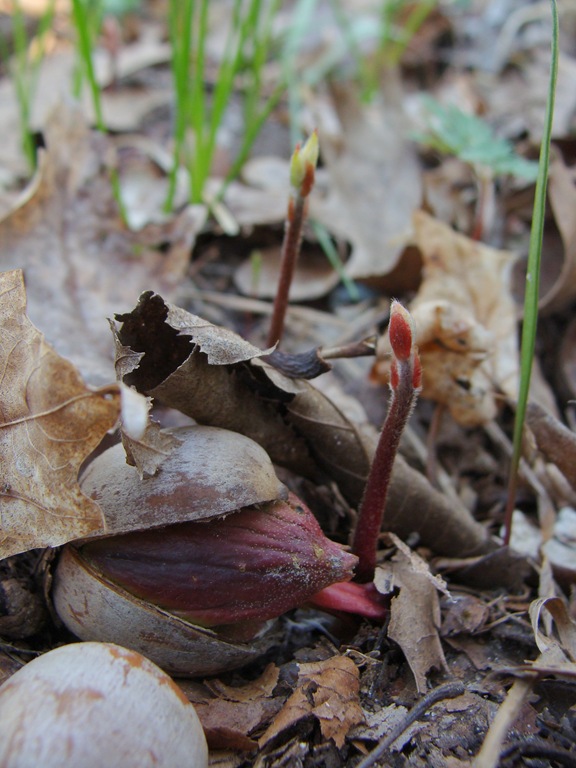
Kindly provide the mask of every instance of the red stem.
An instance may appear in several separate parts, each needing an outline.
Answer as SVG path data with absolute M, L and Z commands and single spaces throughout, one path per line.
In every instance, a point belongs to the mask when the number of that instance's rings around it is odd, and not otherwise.
M 392 397 L 387 416 L 378 443 L 358 515 L 358 519 L 352 547 L 352 552 L 358 556 L 359 562 L 356 573 L 356 580 L 362 582 L 370 581 L 374 576 L 378 538 L 381 532 L 388 489 L 394 461 L 403 431 L 417 399 L 418 390 L 414 374 L 417 363 L 419 375 L 419 362 L 411 356 L 406 360 L 394 359 L 392 374 Z
M 274 304 L 272 318 L 267 341 L 267 346 L 272 346 L 281 340 L 288 304 L 290 286 L 301 245 L 303 226 L 307 211 L 307 198 L 297 195 L 290 199 L 286 229 L 282 247 L 279 282 Z

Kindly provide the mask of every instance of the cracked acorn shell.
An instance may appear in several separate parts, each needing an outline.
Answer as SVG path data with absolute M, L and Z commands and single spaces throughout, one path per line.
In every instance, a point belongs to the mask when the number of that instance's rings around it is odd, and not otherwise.
M 65 546 L 56 571 L 53 592 L 55 609 L 68 628 L 81 639 L 114 642 L 137 650 L 174 675 L 209 675 L 246 664 L 264 652 L 272 643 L 269 621 L 331 583 L 350 579 L 356 559 L 326 538 L 310 512 L 292 495 L 286 502 L 287 490 L 277 479 L 268 455 L 253 440 L 225 430 L 206 427 L 188 427 L 173 432 L 183 443 L 166 459 L 156 476 L 140 480 L 136 469 L 125 464 L 122 446 L 116 446 L 95 459 L 80 482 L 85 493 L 100 502 L 108 529 L 98 538 Z M 186 603 L 178 610 L 179 591 L 193 596 L 193 612 Z M 225 633 L 219 633 L 205 626 L 212 619 Z M 125 535 L 111 537 L 109 548 L 104 537 L 109 533 Z M 141 585 L 142 569 L 147 586 L 134 590 Z M 254 603 L 266 609 L 254 614 Z M 191 546 L 185 543 L 191 526 Z M 213 620 L 213 601 L 219 611 Z M 272 609 L 277 595 L 278 611 Z M 168 569 L 168 575 L 153 568 Z M 201 585 L 190 590 L 189 583 Z

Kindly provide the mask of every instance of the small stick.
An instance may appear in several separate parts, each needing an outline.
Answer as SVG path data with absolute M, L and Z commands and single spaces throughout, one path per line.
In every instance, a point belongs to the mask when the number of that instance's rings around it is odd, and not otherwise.
M 407 714 L 403 721 L 399 723 L 378 743 L 377 747 L 364 758 L 355 768 L 371 768 L 383 755 L 390 747 L 413 723 L 421 718 L 428 710 L 432 706 L 443 699 L 454 698 L 463 694 L 466 689 L 462 682 L 456 681 L 438 686 L 432 690 L 417 703 Z
M 421 367 L 418 352 L 414 342 L 414 328 L 411 316 L 399 302 L 393 301 L 391 308 L 389 335 L 393 354 L 390 383 L 392 396 L 387 416 L 382 429 L 360 507 L 351 551 L 360 558 L 356 576 L 357 581 L 372 581 L 375 569 L 378 538 L 381 531 L 388 488 L 393 465 L 403 430 L 416 402 L 421 385 Z
M 272 346 L 281 340 L 288 303 L 289 293 L 295 267 L 300 250 L 304 222 L 306 218 L 308 205 L 308 197 L 314 185 L 315 172 L 319 151 L 317 131 L 314 131 L 303 146 L 297 145 L 291 158 L 290 175 L 291 191 L 289 201 L 285 232 L 282 246 L 280 272 L 279 280 L 267 342 L 267 346 Z

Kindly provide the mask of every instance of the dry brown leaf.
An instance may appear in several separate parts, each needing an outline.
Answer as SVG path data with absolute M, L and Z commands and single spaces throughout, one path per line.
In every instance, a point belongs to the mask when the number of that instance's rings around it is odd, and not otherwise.
M 115 385 L 96 390 L 86 387 L 74 366 L 55 352 L 25 315 L 26 299 L 22 271 L 0 273 L 0 326 L 2 330 L 0 351 L 2 376 L 0 400 L 0 449 L 3 471 L 0 501 L 2 511 L 1 526 L 0 558 L 38 547 L 55 546 L 89 534 L 102 526 L 103 519 L 98 505 L 81 492 L 77 479 L 80 465 L 117 421 L 120 413 L 120 391 Z
M 323 252 L 303 250 L 296 264 L 292 281 L 290 287 L 290 300 L 294 302 L 310 301 L 326 295 L 335 288 L 340 279 Z M 280 247 L 259 250 L 261 260 L 256 270 L 252 259 L 248 259 L 235 271 L 234 280 L 238 289 L 246 295 L 268 299 L 273 299 L 276 295 L 280 271 Z
M 149 421 L 143 434 L 139 438 L 129 436 L 123 430 L 122 435 L 122 441 L 126 454 L 127 463 L 136 467 L 141 479 L 146 475 L 155 475 L 162 463 L 178 445 L 179 441 L 173 434 L 161 428 L 159 424 Z
M 334 121 L 340 129 L 336 135 L 332 127 L 323 128 L 323 111 L 318 110 L 321 152 L 328 175 L 326 197 L 312 196 L 310 202 L 310 214 L 336 236 L 351 243 L 352 250 L 345 270 L 352 279 L 386 275 L 395 267 L 410 233 L 412 211 L 421 204 L 421 173 L 414 146 L 408 139 L 406 119 L 403 113 L 402 90 L 394 72 L 389 71 L 382 83 L 381 98 L 368 105 L 361 103 L 355 85 L 338 85 L 333 92 Z
M 338 748 L 341 748 L 350 729 L 365 720 L 359 702 L 359 675 L 358 670 L 352 660 L 344 656 L 336 656 L 324 661 L 311 663 L 300 664 L 297 687 L 273 722 L 259 740 L 259 745 L 261 749 L 285 730 L 301 720 L 312 716 L 319 721 L 322 734 L 325 739 L 332 738 Z
M 136 237 L 122 227 L 112 195 L 106 162 L 110 151 L 105 138 L 90 131 L 77 110 L 63 105 L 52 116 L 45 129 L 47 152 L 41 156 L 38 174 L 21 204 L 0 221 L 0 262 L 4 269 L 21 268 L 25 271 L 30 318 L 47 336 L 58 352 L 72 361 L 90 383 L 100 384 L 113 380 L 113 357 L 106 326 L 114 308 L 131 305 L 143 289 L 158 286 L 169 294 L 180 280 L 190 253 L 180 249 L 176 260 L 144 247 L 135 255 Z M 193 222 L 187 221 L 189 240 L 193 235 Z
M 573 668 L 572 672 L 576 672 L 576 623 L 570 616 L 565 602 L 560 596 L 536 599 L 530 606 L 529 612 L 535 637 L 536 643 L 541 653 L 540 660 L 549 665 L 559 664 L 561 667 L 569 663 Z M 556 627 L 557 637 L 549 630 L 545 632 L 540 629 L 540 623 L 543 618 L 544 610 L 551 615 Z
M 205 732 L 210 749 L 233 749 L 243 751 L 250 751 L 256 749 L 258 744 L 251 734 L 266 727 L 282 707 L 285 697 L 275 696 L 273 692 L 278 682 L 279 670 L 275 664 L 269 664 L 259 678 L 242 686 L 227 685 L 217 678 L 206 680 L 204 685 L 215 698 L 209 698 L 204 694 L 187 693 L 188 697 L 194 704 Z
M 264 699 L 254 702 L 237 702 L 220 699 L 211 699 L 210 701 L 195 703 L 194 705 L 201 722 L 210 749 L 214 750 L 231 749 L 246 752 L 255 751 L 258 746 L 257 740 L 252 738 L 248 735 L 265 725 L 275 716 L 281 705 L 281 701 L 277 699 Z
M 166 405 L 177 409 L 201 423 L 225 428 L 247 435 L 264 447 L 274 461 L 308 475 L 314 466 L 305 444 L 285 422 L 274 403 L 283 402 L 291 396 L 268 383 L 264 399 L 259 393 L 263 383 L 242 363 L 264 353 L 229 330 L 217 327 L 198 317 L 165 303 L 161 297 L 145 293 L 131 314 L 117 316 L 123 324 L 117 334 L 120 348 L 126 347 L 144 353 L 137 368 L 124 377 L 125 382 L 135 386 L 137 390 L 151 396 Z M 122 352 L 127 371 L 138 360 Z
M 560 271 L 550 288 L 540 299 L 540 308 L 549 312 L 559 311 L 566 308 L 576 296 L 576 224 L 574 214 L 576 207 L 576 187 L 573 169 L 568 169 L 560 158 L 556 157 L 551 164 L 550 168 L 548 186 L 548 197 L 555 220 L 561 235 L 564 250 L 563 261 Z
M 379 568 L 375 576 L 375 586 L 379 589 L 382 581 L 388 591 L 391 583 L 400 590 L 398 595 L 391 600 L 388 636 L 400 646 L 414 675 L 418 691 L 422 693 L 427 690 L 426 675 L 432 668 L 440 670 L 447 668 L 439 634 L 441 619 L 437 589 L 441 584 L 435 583 L 432 575 L 422 559 L 402 545 L 388 565 L 392 569 L 390 574 Z
M 500 391 L 512 399 L 517 397 L 518 365 L 515 306 L 510 291 L 510 274 L 515 258 L 510 252 L 496 250 L 464 236 L 422 211 L 414 213 L 415 241 L 424 258 L 423 281 L 411 308 L 416 327 L 423 372 L 423 396 L 447 406 L 455 420 L 467 427 L 489 422 L 496 414 L 495 394 Z M 388 344 L 386 339 L 379 346 L 379 363 L 375 369 L 377 378 L 386 378 Z
M 527 423 L 534 435 L 539 450 L 543 453 L 547 460 L 553 462 L 564 475 L 575 490 L 576 488 L 576 435 L 556 418 L 534 403 L 529 403 L 527 411 Z
M 279 668 L 275 664 L 269 663 L 263 672 L 257 679 L 239 687 L 235 686 L 227 685 L 217 678 L 205 681 L 206 687 L 215 695 L 220 698 L 235 702 L 249 702 L 257 700 L 264 697 L 271 697 L 275 688 L 278 683 L 280 672 Z

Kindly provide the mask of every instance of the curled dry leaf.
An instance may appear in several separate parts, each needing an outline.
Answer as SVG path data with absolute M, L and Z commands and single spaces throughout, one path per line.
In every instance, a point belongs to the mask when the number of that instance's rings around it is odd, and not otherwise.
M 576 434 L 558 420 L 535 403 L 530 403 L 527 410 L 527 422 L 535 437 L 538 448 L 543 453 L 547 460 L 553 462 L 564 475 L 575 490 L 576 488 Z
M 311 715 L 319 722 L 322 734 L 325 739 L 332 738 L 339 749 L 343 746 L 346 736 L 350 729 L 364 721 L 364 717 L 359 701 L 359 675 L 357 667 L 350 658 L 343 656 L 335 656 L 324 661 L 300 664 L 297 686 L 273 722 L 259 740 L 260 748 L 264 747 L 274 739 L 275 744 L 279 734 Z
M 419 693 L 426 692 L 426 675 L 431 669 L 444 670 L 447 666 L 440 639 L 439 630 L 441 621 L 438 588 L 446 593 L 446 588 L 441 579 L 432 575 L 425 561 L 395 537 L 391 538 L 398 549 L 391 562 L 377 569 L 374 582 L 378 590 L 386 593 L 399 589 L 399 594 L 391 599 L 388 636 L 400 646 L 414 675 Z
M 247 435 L 264 447 L 273 461 L 308 476 L 314 465 L 305 443 L 284 420 L 279 405 L 292 397 L 265 380 L 261 381 L 245 363 L 252 358 L 266 354 L 230 331 L 213 325 L 198 317 L 168 304 L 158 295 L 144 293 L 134 311 L 116 318 L 123 323 L 117 333 L 117 348 L 132 350 L 134 366 L 124 377 L 124 381 L 168 406 L 177 409 L 201 423 L 224 428 Z M 122 360 L 128 360 L 127 353 L 122 351 Z
M 529 666 L 536 671 L 541 671 L 542 674 L 554 674 L 574 680 L 576 676 L 576 622 L 571 618 L 565 601 L 559 597 L 550 597 L 536 599 L 530 604 L 529 612 L 536 643 L 541 655 Z M 544 612 L 548 613 L 553 618 L 556 631 L 540 629 L 541 622 L 545 617 Z
M 117 421 L 120 411 L 120 394 L 117 385 L 93 390 L 85 385 L 75 367 L 56 353 L 26 316 L 26 299 L 22 271 L 16 270 L 0 274 L 0 369 L 3 375 L 0 395 L 0 455 L 2 459 L 2 481 L 0 499 L 2 507 L 0 558 L 38 547 L 55 546 L 89 534 L 102 527 L 102 515 L 97 503 L 83 494 L 77 482 L 80 465 Z
M 415 242 L 424 257 L 423 282 L 410 308 L 417 330 L 417 338 L 423 370 L 423 396 L 447 406 L 455 420 L 467 427 L 489 422 L 496 414 L 495 394 L 500 391 L 512 399 L 516 399 L 518 370 L 515 307 L 510 291 L 510 276 L 515 256 L 509 252 L 496 250 L 455 232 L 448 226 L 419 210 L 414 215 Z M 376 378 L 387 380 L 388 340 L 383 338 L 378 350 L 380 361 L 375 368 Z
M 352 506 L 357 506 L 360 502 L 377 440 L 375 430 L 361 428 L 347 417 L 340 408 L 308 381 L 286 377 L 260 358 L 265 354 L 235 335 L 181 310 L 176 311 L 159 296 L 145 292 L 132 313 L 119 316 L 122 324 L 117 333 L 117 346 L 125 381 L 168 406 L 176 408 L 201 423 L 240 432 L 262 445 L 274 462 L 312 480 L 333 479 Z M 398 457 L 393 471 L 387 514 L 391 529 L 401 537 L 417 531 L 424 545 L 444 555 L 478 554 L 493 548 L 484 528 L 473 519 L 464 507 L 457 507 L 432 487 L 424 477 Z M 172 316 L 177 318 L 177 330 L 169 323 Z M 231 341 L 231 351 L 219 348 Z

